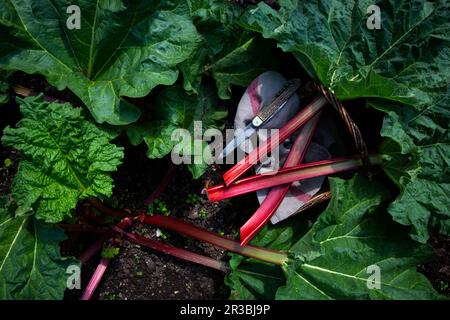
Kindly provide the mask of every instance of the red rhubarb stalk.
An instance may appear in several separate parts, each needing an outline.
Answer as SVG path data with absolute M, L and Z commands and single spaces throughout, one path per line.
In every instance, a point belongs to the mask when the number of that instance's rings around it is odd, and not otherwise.
M 286 262 L 287 256 L 285 253 L 249 245 L 244 248 L 241 247 L 239 242 L 227 237 L 219 235 L 197 227 L 189 223 L 170 217 L 159 215 L 148 216 L 146 215 L 140 215 L 140 221 L 144 223 L 168 229 L 191 238 L 212 244 L 213 245 L 245 256 L 280 265 Z
M 241 246 L 245 246 L 259 231 L 267 222 L 277 210 L 285 197 L 289 189 L 291 184 L 286 184 L 274 187 L 269 191 L 266 197 L 260 206 L 252 216 L 240 229 L 240 240 Z M 288 168 L 300 164 L 303 160 L 305 154 L 319 122 L 321 112 L 320 112 L 305 124 L 295 141 L 283 166 L 283 168 Z
M 223 175 L 225 185 L 229 185 L 235 181 L 246 172 L 254 165 L 265 155 L 266 155 L 289 137 L 311 118 L 323 108 L 327 102 L 326 97 L 319 97 L 301 111 L 284 126 L 279 130 L 278 139 L 272 139 L 270 137 L 235 165 Z
M 104 204 L 99 200 L 95 198 L 90 198 L 86 201 L 91 205 L 102 213 L 109 216 L 126 218 L 126 217 L 130 216 L 130 214 L 124 211 L 118 210 L 111 208 Z
M 90 300 L 92 297 L 99 283 L 102 278 L 105 271 L 109 264 L 110 260 L 111 259 L 108 259 L 102 258 L 87 286 L 80 299 L 81 300 Z
M 284 168 L 275 173 L 267 173 L 248 177 L 237 181 L 229 186 L 223 184 L 207 188 L 206 192 L 210 202 L 214 202 L 218 201 L 263 189 L 307 179 L 356 169 L 362 166 L 362 160 L 357 156 L 348 157 L 329 160 L 325 160 L 296 166 L 284 169 Z M 376 165 L 381 164 L 381 157 L 378 155 L 370 156 L 370 161 L 372 165 Z
M 80 299 L 81 300 L 89 300 L 91 299 L 107 268 L 111 259 L 102 258 Z M 100 250 L 103 246 L 104 239 L 102 239 L 93 244 L 80 258 L 81 262 L 85 263 Z M 133 221 L 132 219 L 127 217 L 122 220 L 117 226 L 121 230 L 128 227 L 132 225 Z
M 195 263 L 221 271 L 226 273 L 228 269 L 227 265 L 221 261 L 216 260 L 209 257 L 207 257 L 185 250 L 174 247 L 148 238 L 121 230 L 120 228 L 114 227 L 114 230 L 124 235 L 131 241 L 141 245 L 145 246 L 154 250 L 162 252 L 181 259 Z
M 145 205 L 149 205 L 157 199 L 167 186 L 174 176 L 176 172 L 176 168 L 178 167 L 172 163 L 171 163 L 169 168 L 161 181 L 157 187 L 152 193 L 144 202 Z

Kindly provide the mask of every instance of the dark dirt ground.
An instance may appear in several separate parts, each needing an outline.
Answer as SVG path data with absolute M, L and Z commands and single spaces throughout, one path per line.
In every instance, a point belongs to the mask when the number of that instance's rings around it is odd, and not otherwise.
M 230 291 L 223 283 L 224 276 L 222 272 L 214 270 L 162 254 L 139 246 L 124 240 L 119 254 L 110 264 L 93 298 L 106 300 L 123 299 L 227 299 Z M 257 200 L 251 195 L 211 205 L 201 193 L 206 184 L 213 184 L 219 181 L 223 168 L 219 166 L 212 166 L 200 180 L 193 180 L 186 167 L 179 167 L 173 179 L 160 198 L 166 205 L 172 216 L 186 220 L 209 230 L 231 236 L 237 235 L 238 228 L 257 207 Z M 145 156 L 146 147 L 142 146 L 134 147 L 128 144 L 126 137 L 117 142 L 126 147 L 126 157 L 118 172 L 114 175 L 115 183 L 114 196 L 109 204 L 120 209 L 142 209 L 144 200 L 156 187 L 170 163 L 170 159 L 150 160 Z M 426 265 L 418 266 L 418 270 L 427 276 L 435 288 L 450 297 L 450 238 L 434 234 L 429 241 L 436 253 L 436 260 Z M 155 228 L 136 224 L 131 230 L 142 235 L 224 261 L 228 259 L 226 253 L 207 244 L 199 243 L 165 231 L 157 238 Z M 6 158 L 11 159 L 12 164 L 8 170 L 0 170 L 0 196 L 9 194 L 20 156 L 16 151 L 0 145 L 0 169 Z M 14 79 L 37 92 L 43 92 L 58 99 L 67 96 L 68 92 L 59 92 L 46 84 L 42 77 L 17 74 Z M 4 127 L 8 125 L 13 126 L 21 119 L 17 103 L 11 102 L 0 109 L 0 138 Z M 69 251 L 76 255 L 96 240 L 96 235 L 82 234 Z M 100 258 L 96 256 L 82 268 L 82 289 L 86 285 L 94 271 Z M 66 291 L 66 299 L 78 299 L 81 294 L 81 290 Z M 188 196 L 194 194 L 199 197 L 193 203 L 187 203 Z M 378 141 L 367 141 L 370 145 Z M 242 90 L 235 95 L 240 97 Z M 370 130 L 362 127 L 363 131 Z

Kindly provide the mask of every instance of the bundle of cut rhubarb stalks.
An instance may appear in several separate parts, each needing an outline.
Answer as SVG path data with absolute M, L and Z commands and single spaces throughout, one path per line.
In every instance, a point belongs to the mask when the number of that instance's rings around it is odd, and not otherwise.
M 377 155 L 368 155 L 365 145 L 358 128 L 345 109 L 330 91 L 325 90 L 322 86 L 318 86 L 321 95 L 316 98 L 293 117 L 275 134 L 270 136 L 223 174 L 223 184 L 210 187 L 205 190 L 210 202 L 215 202 L 264 189 L 270 188 L 269 192 L 256 211 L 251 217 L 240 229 L 240 240 L 241 246 L 245 246 L 269 220 L 275 213 L 286 196 L 292 183 L 318 177 L 364 168 L 369 164 L 374 165 L 381 164 L 381 157 Z M 303 163 L 306 152 L 316 131 L 323 109 L 331 105 L 339 112 L 355 140 L 360 154 L 347 157 L 343 157 L 307 163 Z M 269 154 L 276 149 L 279 145 L 300 130 L 294 141 L 282 168 L 275 171 L 243 177 L 251 168 L 259 164 Z M 273 108 L 271 117 L 282 108 L 289 96 L 285 95 L 283 100 L 277 99 L 284 93 L 282 92 L 267 106 L 261 109 Z M 311 198 L 302 208 L 308 208 L 330 198 L 330 192 L 323 192 Z M 274 102 L 278 107 L 273 107 Z M 259 113 L 252 122 L 259 116 Z

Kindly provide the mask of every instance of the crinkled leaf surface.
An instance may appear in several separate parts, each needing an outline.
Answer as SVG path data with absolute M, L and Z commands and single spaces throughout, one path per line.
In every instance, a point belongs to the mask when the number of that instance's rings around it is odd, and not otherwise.
M 283 50 L 294 54 L 308 72 L 334 91 L 340 100 L 367 97 L 378 97 L 415 105 L 427 105 L 431 100 L 429 91 L 446 86 L 450 61 L 450 52 L 449 43 L 450 25 L 448 18 L 450 12 L 448 1 L 428 1 L 422 0 L 406 1 L 375 1 L 366 0 L 360 1 L 320 0 L 314 1 L 280 0 L 281 8 L 278 12 L 261 2 L 256 8 L 249 9 L 242 22 L 247 28 L 262 32 L 264 37 L 276 39 Z M 377 4 L 381 11 L 381 29 L 371 29 L 367 28 L 367 21 L 371 14 L 368 10 L 369 6 Z
M 184 0 L 140 1 L 105 0 L 76 2 L 65 0 L 0 0 L 0 69 L 24 71 L 28 73 L 39 73 L 44 75 L 50 83 L 60 89 L 67 87 L 82 99 L 98 122 L 107 122 L 111 124 L 125 124 L 137 121 L 141 111 L 121 97 L 141 97 L 147 95 L 152 88 L 160 84 L 170 85 L 176 81 L 178 75 L 176 65 L 188 58 L 200 38 L 189 16 L 189 10 Z M 67 12 L 67 7 L 75 4 L 79 6 L 81 14 L 80 29 L 68 29 L 66 23 L 73 22 L 71 17 L 72 11 Z
M 384 170 L 400 188 L 400 197 L 389 207 L 389 211 L 397 222 L 413 226 L 411 237 L 421 242 L 427 242 L 429 227 L 436 227 L 445 234 L 450 234 L 448 167 L 450 161 L 448 145 L 449 110 L 448 85 L 450 81 L 450 24 L 448 20 L 450 5 L 448 1 L 427 1 L 423 0 L 405 1 L 353 1 L 321 0 L 313 1 L 281 0 L 281 10 L 276 11 L 261 3 L 255 8 L 249 9 L 242 22 L 247 28 L 261 32 L 265 37 L 274 38 L 282 49 L 293 53 L 309 73 L 335 92 L 339 99 L 344 100 L 366 97 L 369 105 L 387 113 L 381 134 L 386 138 L 380 151 L 386 155 Z M 368 8 L 375 3 L 381 10 L 381 29 L 371 29 L 366 26 L 372 12 Z
M 66 238 L 62 230 L 54 225 L 47 224 L 36 219 L 31 215 L 14 216 L 14 211 L 7 207 L 5 198 L 0 198 L 0 299 L 62 299 L 67 285 L 67 277 L 66 270 L 69 265 L 79 266 L 79 262 L 72 258 L 60 256 L 59 242 Z
M 309 231 L 298 240 L 284 240 L 285 245 L 278 246 L 278 248 L 288 250 L 290 259 L 283 267 L 286 284 L 279 287 L 276 293 L 276 299 L 429 299 L 440 298 L 426 278 L 416 271 L 416 265 L 427 261 L 431 256 L 431 251 L 427 246 L 417 243 L 404 234 L 401 226 L 393 222 L 380 205 L 385 199 L 387 195 L 382 186 L 361 176 L 356 176 L 350 180 L 334 178 L 330 179 L 332 199 L 326 210 L 322 213 Z M 380 268 L 380 289 L 368 289 L 367 282 L 374 284 L 373 272 L 367 272 L 372 264 Z M 232 265 L 234 270 L 228 279 L 234 280 L 241 273 L 239 265 Z M 279 237 L 280 232 L 272 234 L 268 233 L 259 236 L 275 239 Z M 232 289 L 240 289 L 242 282 L 230 281 Z M 246 284 L 252 284 L 251 275 L 247 275 Z M 243 298 L 253 298 L 249 294 Z M 295 231 L 292 236 L 299 235 Z
M 19 128 L 5 128 L 2 144 L 18 149 L 22 153 L 23 157 L 16 175 L 13 188 L 13 196 L 19 206 L 18 213 L 22 213 L 29 208 L 34 209 L 37 218 L 52 222 L 58 222 L 64 219 L 76 205 L 79 199 L 89 197 L 109 197 L 112 193 L 113 181 L 109 174 L 116 170 L 123 157 L 123 150 L 110 142 L 111 134 L 100 129 L 80 115 L 82 109 L 74 108 L 69 104 L 51 103 L 44 102 L 42 97 L 30 97 L 20 101 L 23 118 L 19 124 Z
M 153 115 L 154 120 L 146 123 L 130 125 L 127 130 L 131 143 L 138 144 L 144 140 L 148 147 L 147 156 L 152 159 L 157 158 L 161 158 L 169 154 L 174 147 L 178 145 L 178 154 L 187 157 L 193 164 L 189 164 L 189 168 L 195 179 L 202 175 L 207 166 L 207 161 L 211 155 L 207 143 L 203 139 L 203 133 L 209 129 L 217 129 L 223 126 L 223 119 L 227 114 L 226 110 L 220 110 L 218 100 L 212 88 L 208 86 L 203 86 L 197 95 L 188 95 L 181 86 L 173 86 L 163 90 L 157 97 L 155 112 Z M 194 144 L 194 137 L 198 138 L 198 143 Z
M 387 112 L 381 134 L 388 139 L 381 145 L 381 152 L 385 154 L 386 162 L 383 169 L 396 183 L 400 189 L 400 195 L 397 200 L 390 205 L 389 211 L 396 221 L 402 224 L 413 226 L 411 234 L 415 240 L 425 243 L 429 237 L 429 227 L 435 228 L 444 234 L 450 235 L 450 131 L 450 96 L 448 93 L 437 97 L 436 101 L 423 110 L 419 111 L 406 105 L 401 108 L 395 105 L 379 102 L 371 103 L 371 106 Z
M 188 91 L 197 93 L 200 87 L 202 76 L 207 74 L 214 78 L 218 90 L 218 94 L 221 99 L 229 99 L 231 95 L 231 85 L 246 86 L 259 74 L 270 69 L 275 69 L 277 65 L 276 60 L 272 56 L 274 44 L 269 41 L 261 39 L 259 35 L 245 31 L 237 23 L 243 9 L 233 3 L 220 0 L 190 0 L 189 4 L 193 21 L 202 38 L 202 42 L 193 53 L 190 58 L 180 65 L 184 80 L 184 88 Z

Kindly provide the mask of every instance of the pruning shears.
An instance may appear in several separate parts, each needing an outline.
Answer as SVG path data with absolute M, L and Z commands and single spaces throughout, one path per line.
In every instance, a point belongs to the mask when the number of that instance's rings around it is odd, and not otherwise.
M 255 133 L 262 125 L 266 123 L 270 120 L 284 107 L 291 96 L 299 89 L 301 82 L 299 79 L 294 79 L 289 81 L 285 87 L 280 91 L 270 103 L 264 105 L 258 113 L 246 127 L 241 134 L 237 135 L 228 143 L 219 157 L 220 159 L 226 157 L 244 141 Z

